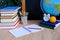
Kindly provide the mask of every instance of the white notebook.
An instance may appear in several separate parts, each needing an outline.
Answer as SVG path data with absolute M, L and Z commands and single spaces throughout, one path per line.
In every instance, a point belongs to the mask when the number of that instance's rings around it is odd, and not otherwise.
M 17 37 L 21 37 L 27 35 L 31 33 L 40 31 L 44 29 L 44 28 L 41 27 L 37 25 L 33 24 L 31 25 L 25 26 L 18 28 L 11 30 L 8 31 L 14 36 Z M 35 28 L 35 29 L 31 29 L 29 28 Z M 37 30 L 36 28 L 40 28 L 38 29 Z

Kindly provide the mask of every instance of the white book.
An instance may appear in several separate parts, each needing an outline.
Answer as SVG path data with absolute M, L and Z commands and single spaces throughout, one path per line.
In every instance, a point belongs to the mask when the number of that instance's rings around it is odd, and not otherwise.
M 3 14 L 14 14 L 18 12 L 16 11 L 2 11 L 4 12 L 1 11 L 0 13 Z
M 18 18 L 18 16 L 14 17 L 16 18 L 10 19 L 0 19 L 0 22 L 13 22 L 17 20 Z
M 16 22 L 10 22 L 0 23 L 0 26 L 9 26 L 16 25 L 17 22 L 21 22 L 18 20 L 14 21 Z
M 4 27 L 0 26 L 0 30 L 5 30 L 9 29 L 7 30 L 12 29 L 16 29 L 14 28 L 18 27 L 19 23 L 19 22 L 15 24 L 17 25 L 9 26 L 2 26 Z
M 4 13 L 6 12 L 2 13 L 1 12 L 1 16 L 12 16 L 16 15 L 18 11 L 17 11 L 13 13 Z
M 35 24 L 31 24 L 33 25 L 23 26 L 22 27 L 11 30 L 8 31 L 14 36 L 17 37 L 21 37 L 32 33 L 41 31 L 45 28 L 42 28 L 42 27 Z M 39 29 L 29 29 L 29 27 L 34 28 L 41 28 Z

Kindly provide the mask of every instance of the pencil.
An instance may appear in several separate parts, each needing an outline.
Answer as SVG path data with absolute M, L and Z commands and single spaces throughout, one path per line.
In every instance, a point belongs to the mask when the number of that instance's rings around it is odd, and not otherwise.
M 41 30 L 41 28 L 33 28 L 27 27 L 30 29 L 34 29 Z

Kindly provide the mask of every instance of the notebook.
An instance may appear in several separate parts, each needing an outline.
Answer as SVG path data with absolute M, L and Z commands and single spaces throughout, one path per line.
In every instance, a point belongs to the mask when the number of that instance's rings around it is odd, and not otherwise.
M 14 36 L 17 37 L 21 37 L 32 33 L 40 31 L 44 29 L 44 28 L 39 26 L 35 24 L 30 25 L 26 26 L 25 26 L 18 28 L 11 30 L 8 31 Z M 38 29 L 29 29 L 31 28 L 40 28 Z

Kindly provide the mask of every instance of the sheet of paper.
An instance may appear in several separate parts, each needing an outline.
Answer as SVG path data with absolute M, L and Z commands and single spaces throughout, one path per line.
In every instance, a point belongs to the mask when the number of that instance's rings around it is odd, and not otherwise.
M 9 31 L 10 33 L 16 37 L 19 37 L 27 35 L 31 33 L 40 31 L 44 29 L 44 28 L 41 27 L 35 24 L 31 24 L 33 25 L 24 26 L 16 29 L 10 30 Z M 30 29 L 31 28 L 39 28 L 41 29 Z M 29 27 L 30 27 L 30 28 L 29 28 Z

